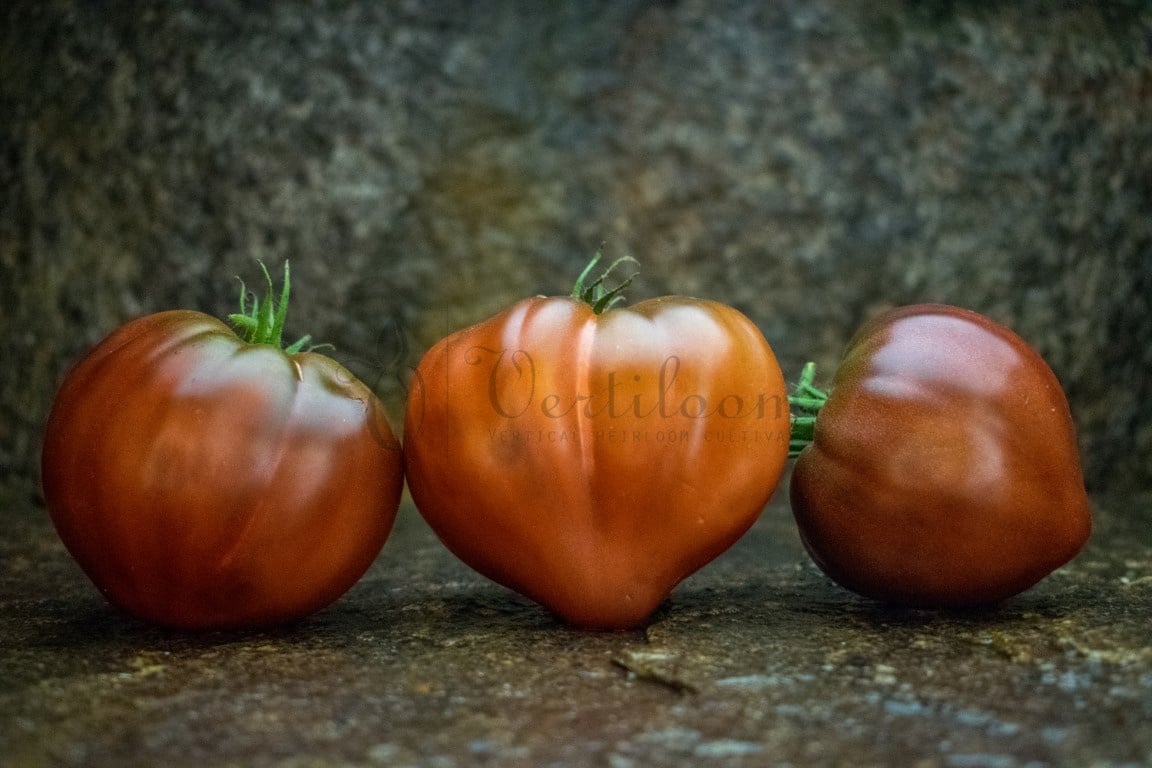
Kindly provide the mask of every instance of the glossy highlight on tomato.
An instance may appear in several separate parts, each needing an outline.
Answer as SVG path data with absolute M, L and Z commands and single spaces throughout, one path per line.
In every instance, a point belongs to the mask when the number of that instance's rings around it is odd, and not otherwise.
M 865 325 L 851 341 L 826 401 L 815 418 L 813 441 L 797 459 L 791 481 L 792 508 L 804 543 L 816 563 L 834 580 L 857 593 L 893 603 L 927 607 L 970 606 L 995 603 L 1029 588 L 1078 554 L 1090 534 L 1091 519 L 1070 411 L 1059 382 L 1041 356 L 1012 331 L 975 312 L 946 305 L 915 305 L 891 310 Z
M 167 311 L 139 318 L 110 333 L 68 373 L 54 400 L 44 437 L 41 473 L 45 500 L 57 532 L 82 569 L 111 602 L 145 621 L 185 629 L 264 626 L 300 619 L 337 599 L 362 576 L 382 548 L 394 521 L 402 485 L 401 449 L 374 394 L 335 360 L 314 352 L 282 350 L 278 344 L 247 342 L 219 320 L 195 311 Z
M 576 296 L 526 298 L 485 321 L 440 340 L 421 360 L 410 390 L 404 432 L 406 475 L 417 508 L 448 548 L 477 571 L 531 598 L 575 627 L 623 630 L 643 625 L 680 581 L 722 553 L 752 526 L 775 488 L 787 458 L 789 424 L 785 383 L 772 351 L 755 325 L 737 310 L 715 302 L 683 297 L 666 297 L 600 311 L 584 299 Z

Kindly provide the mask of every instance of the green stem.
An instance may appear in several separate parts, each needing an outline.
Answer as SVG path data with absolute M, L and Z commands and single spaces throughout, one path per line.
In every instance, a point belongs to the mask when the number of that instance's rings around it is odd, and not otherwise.
M 241 278 L 240 312 L 228 315 L 229 321 L 236 327 L 238 335 L 246 342 L 252 344 L 265 344 L 280 348 L 287 354 L 296 354 L 311 340 L 309 335 L 304 336 L 288 347 L 283 348 L 282 336 L 290 297 L 290 273 L 288 261 L 284 263 L 283 282 L 278 302 L 273 296 L 275 288 L 268 269 L 262 262 L 258 262 L 265 278 L 266 296 L 263 300 L 256 294 L 252 294 L 252 306 L 248 308 L 248 291 Z
M 577 279 L 570 294 L 572 298 L 583 301 L 593 308 L 594 313 L 600 314 L 625 300 L 623 293 L 637 275 L 638 271 L 627 277 L 611 289 L 605 286 L 606 279 L 623 263 L 627 262 L 638 265 L 637 260 L 627 255 L 614 261 L 600 276 L 590 283 L 586 283 L 591 272 L 602 257 L 599 249 Z
M 829 395 L 827 391 L 818 388 L 814 386 L 815 366 L 814 362 L 808 362 L 803 367 L 800 377 L 795 386 L 793 395 L 788 398 L 792 412 L 789 457 L 794 458 L 813 442 L 816 422 L 819 413 L 825 404 Z

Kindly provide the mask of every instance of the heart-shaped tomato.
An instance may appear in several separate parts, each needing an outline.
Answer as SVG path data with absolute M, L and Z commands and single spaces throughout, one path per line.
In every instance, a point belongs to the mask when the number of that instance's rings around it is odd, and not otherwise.
M 406 475 L 415 505 L 448 548 L 477 571 L 537 601 L 574 626 L 610 629 L 636 627 L 651 615 L 678 582 L 722 553 L 752 525 L 774 490 L 787 457 L 789 424 L 785 382 L 772 351 L 755 325 L 737 310 L 716 302 L 671 296 L 602 311 L 578 297 L 528 298 L 485 321 L 441 340 L 421 359 L 410 391 L 404 433 Z
M 1090 534 L 1091 520 L 1070 412 L 1058 380 L 1038 353 L 1012 331 L 975 312 L 944 305 L 918 305 L 894 309 L 866 325 L 853 339 L 814 424 L 814 442 L 799 455 L 791 480 L 791 504 L 804 542 L 816 563 L 838 583 L 863 595 L 897 603 L 924 606 L 959 606 L 997 602 L 1028 588 L 1076 555 Z

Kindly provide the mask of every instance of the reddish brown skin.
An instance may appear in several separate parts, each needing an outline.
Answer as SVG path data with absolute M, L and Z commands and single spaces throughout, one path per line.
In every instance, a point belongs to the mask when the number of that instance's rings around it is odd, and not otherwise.
M 42 459 L 43 490 L 49 513 L 63 542 L 85 572 L 111 602 L 145 621 L 183 629 L 258 627 L 297 620 L 333 602 L 359 579 L 380 551 L 393 524 L 402 486 L 402 456 L 377 399 L 358 379 L 330 358 L 314 353 L 287 354 L 271 345 L 247 345 L 220 321 L 195 311 L 168 311 L 140 318 L 111 333 L 70 371 L 55 398 L 46 429 Z
M 1090 535 L 1091 521 L 1070 410 L 1058 381 L 1040 355 L 1012 331 L 975 312 L 945 305 L 917 305 L 894 309 L 866 325 L 850 343 L 826 404 L 816 419 L 814 441 L 797 459 L 791 482 L 791 503 L 804 543 L 816 563 L 834 580 L 858 594 L 897 604 L 924 607 L 954 607 L 993 604 L 1025 590 L 1076 556 Z
M 595 315 L 587 304 L 570 298 L 526 299 L 492 318 L 438 342 L 420 362 L 410 390 L 404 435 L 406 474 L 415 505 L 449 549 L 477 571 L 533 599 L 573 626 L 595 629 L 625 629 L 641 626 L 682 579 L 711 561 L 747 531 L 771 496 L 786 462 L 789 424 L 784 380 L 771 349 L 755 326 L 736 310 L 718 303 L 671 296 Z M 750 406 L 762 396 L 766 405 L 762 415 Z M 724 415 L 715 411 L 726 396 Z M 679 362 L 674 377 L 668 361 Z

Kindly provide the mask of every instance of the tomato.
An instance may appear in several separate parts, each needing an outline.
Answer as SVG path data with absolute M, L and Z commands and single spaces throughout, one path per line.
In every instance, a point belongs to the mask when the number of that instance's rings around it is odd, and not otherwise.
M 60 538 L 86 574 L 113 604 L 144 620 L 177 628 L 255 627 L 296 620 L 334 601 L 359 579 L 382 548 L 396 514 L 402 483 L 402 458 L 379 401 L 368 388 L 334 360 L 314 352 L 280 349 L 279 334 L 288 297 L 286 268 L 284 295 L 275 314 L 268 302 L 245 321 L 261 340 L 249 343 L 216 318 L 192 311 L 166 311 L 133 320 L 108 335 L 67 374 L 52 405 L 43 443 L 42 478 L 45 502 Z
M 796 460 L 791 482 L 792 508 L 804 543 L 816 563 L 834 580 L 856 593 L 894 603 L 928 607 L 966 606 L 995 603 L 1025 590 L 1074 557 L 1090 535 L 1091 516 L 1082 476 L 1072 419 L 1058 380 L 1038 353 L 1012 331 L 975 312 L 945 305 L 917 305 L 895 309 L 866 324 L 850 343 L 826 401 L 815 417 L 813 441 Z M 822 399 L 819 391 L 805 383 L 799 395 Z
M 739 311 L 716 302 L 672 295 L 621 308 L 592 298 L 579 281 L 573 296 L 527 298 L 490 318 L 439 341 L 420 361 L 409 393 L 404 432 L 405 469 L 411 495 L 421 514 L 448 548 L 476 571 L 534 600 L 573 626 L 598 629 L 622 629 L 640 626 L 683 579 L 722 553 L 753 524 L 774 490 L 787 458 L 789 429 L 786 385 L 772 350 L 754 324 Z

